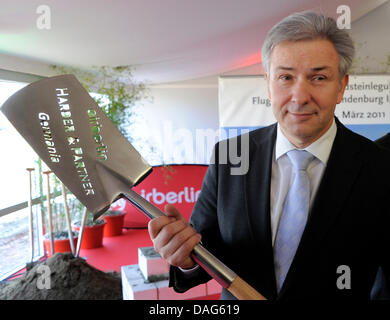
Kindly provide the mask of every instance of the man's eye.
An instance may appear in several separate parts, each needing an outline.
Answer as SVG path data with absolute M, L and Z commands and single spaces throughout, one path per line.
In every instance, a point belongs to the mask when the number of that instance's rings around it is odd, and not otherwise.
M 286 80 L 290 80 L 293 78 L 289 75 L 284 75 L 280 76 L 280 79 L 285 81 Z
M 313 80 L 317 81 L 321 81 L 326 79 L 326 77 L 321 75 L 316 75 L 318 76 L 314 76 L 313 79 Z

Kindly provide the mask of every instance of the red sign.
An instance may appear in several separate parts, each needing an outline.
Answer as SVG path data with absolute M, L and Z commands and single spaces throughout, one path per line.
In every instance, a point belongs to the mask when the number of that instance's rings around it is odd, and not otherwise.
M 162 210 L 166 204 L 172 204 L 177 207 L 182 214 L 188 221 L 195 203 L 201 190 L 202 182 L 208 166 L 206 165 L 171 165 L 167 166 L 157 166 L 153 168 L 153 172 L 143 181 L 137 186 L 132 189 Z M 128 200 L 120 199 L 111 205 L 111 210 L 125 211 L 126 213 L 124 220 L 124 227 L 133 228 L 142 228 L 146 227 L 150 219 L 132 205 Z

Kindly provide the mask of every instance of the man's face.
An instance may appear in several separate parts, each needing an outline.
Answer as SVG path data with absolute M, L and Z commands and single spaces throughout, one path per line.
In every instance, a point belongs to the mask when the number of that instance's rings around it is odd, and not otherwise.
M 340 79 L 339 74 L 339 57 L 332 43 L 322 39 L 303 41 L 286 41 L 279 44 L 273 49 L 270 60 L 269 74 L 265 75 L 267 81 L 269 98 L 272 104 L 273 112 L 283 132 L 292 144 L 300 148 L 304 148 L 322 136 L 332 124 L 336 104 L 341 102 L 345 88 L 348 82 L 348 74 Z

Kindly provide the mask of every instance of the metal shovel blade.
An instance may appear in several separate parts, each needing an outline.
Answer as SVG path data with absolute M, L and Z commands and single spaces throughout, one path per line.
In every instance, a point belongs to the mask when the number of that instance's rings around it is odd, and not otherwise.
M 155 218 L 165 214 L 130 188 L 140 182 L 150 173 L 152 169 L 103 112 L 96 103 L 73 75 L 65 75 L 45 79 L 31 84 L 17 92 L 6 101 L 1 109 L 12 124 L 27 141 L 47 165 L 78 199 L 93 213 L 95 218 L 99 216 L 116 200 L 121 197 L 127 198 L 135 206 L 150 218 Z M 250 286 L 225 265 L 202 246 L 198 244 L 192 252 L 193 259 L 215 279 L 237 297 L 247 299 L 263 299 L 265 298 Z
M 73 75 L 65 75 L 45 79 L 33 83 L 14 94 L 3 105 L 1 109 L 12 124 L 27 141 L 46 164 L 80 201 L 84 205 L 93 213 L 95 218 L 102 214 L 120 195 L 122 190 L 117 190 L 124 187 L 128 190 L 139 182 L 153 170 L 110 120 Z

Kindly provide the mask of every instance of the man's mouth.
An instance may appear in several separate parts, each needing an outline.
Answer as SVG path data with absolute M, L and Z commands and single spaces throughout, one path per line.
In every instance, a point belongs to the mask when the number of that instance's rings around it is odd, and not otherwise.
M 299 120 L 306 120 L 312 117 L 315 113 L 316 112 L 287 112 L 296 119 Z

